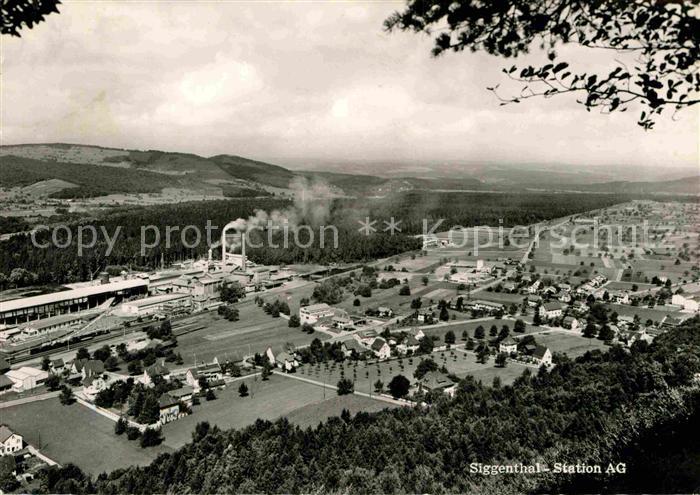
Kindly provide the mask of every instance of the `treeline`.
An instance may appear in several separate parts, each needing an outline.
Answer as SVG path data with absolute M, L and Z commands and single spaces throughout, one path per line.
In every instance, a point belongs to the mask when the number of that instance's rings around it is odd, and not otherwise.
M 193 436 L 194 441 L 175 452 L 159 456 L 151 465 L 118 470 L 91 480 L 71 466 L 50 468 L 40 475 L 42 491 L 57 493 L 297 493 L 318 492 L 351 493 L 509 493 L 639 491 L 650 493 L 692 492 L 697 486 L 697 464 L 662 462 L 667 472 L 655 477 L 652 472 L 639 473 L 657 460 L 646 458 L 653 444 L 653 452 L 675 451 L 671 444 L 654 444 L 653 440 L 672 441 L 675 437 L 670 425 L 681 431 L 696 431 L 700 393 L 694 375 L 700 371 L 700 318 L 696 318 L 658 337 L 651 346 L 639 340 L 629 351 L 616 346 L 608 352 L 591 351 L 573 361 L 563 358 L 552 371 L 526 372 L 510 386 L 502 386 L 497 379 L 488 387 L 468 377 L 460 382 L 455 398 L 435 397 L 430 408 L 404 408 L 332 418 L 316 427 L 303 429 L 282 419 L 275 422 L 261 421 L 241 430 L 220 431 L 216 428 L 197 428 L 207 434 Z M 539 463 L 601 464 L 603 473 L 571 476 L 548 473 L 486 476 L 470 472 L 470 463 L 533 465 Z M 628 471 L 606 474 L 609 463 L 627 462 Z M 697 456 L 697 443 L 682 442 L 687 452 Z
M 34 283 L 65 283 L 88 280 L 109 265 L 151 269 L 188 259 L 206 256 L 209 248 L 207 241 L 207 221 L 215 228 L 211 228 L 211 241 L 216 242 L 220 239 L 222 226 L 239 217 L 248 218 L 258 209 L 268 211 L 285 209 L 290 206 L 289 200 L 273 198 L 260 198 L 244 201 L 202 201 L 159 206 L 122 208 L 118 211 L 68 224 L 71 242 L 64 248 L 53 243 L 51 230 L 42 230 L 36 233 L 37 246 L 33 245 L 28 234 L 17 235 L 0 243 L 0 287 L 23 286 L 26 279 Z M 249 259 L 259 264 L 322 263 L 364 261 L 393 255 L 405 251 L 418 249 L 422 246 L 419 240 L 404 236 L 377 235 L 365 236 L 356 231 L 357 226 L 345 224 L 338 228 L 337 242 L 330 233 L 322 246 L 317 228 L 312 244 L 305 248 L 309 237 L 299 236 L 303 245 L 298 245 L 290 233 L 288 247 L 284 247 L 281 230 L 273 234 L 273 248 L 265 238 L 264 247 L 247 249 Z M 99 231 L 94 246 L 84 248 L 81 257 L 78 251 L 78 229 L 84 225 L 92 225 Z M 57 231 L 56 238 L 61 246 L 68 241 L 68 233 L 63 229 Z M 17 267 L 37 275 L 30 278 L 12 274 Z M 111 251 L 107 257 L 109 245 L 104 232 L 112 238 L 119 233 Z M 93 234 L 85 232 L 83 244 L 91 244 Z M 141 238 L 142 226 L 145 234 L 145 250 L 141 253 Z M 156 231 L 160 236 L 160 242 L 156 244 Z M 202 236 L 197 244 L 197 230 Z M 169 226 L 172 232 L 167 236 Z
M 371 218 L 389 221 L 392 216 L 403 222 L 399 225 L 403 233 L 418 234 L 423 233 L 423 220 L 426 219 L 430 229 L 440 218 L 445 220 L 437 231 L 445 231 L 457 226 L 470 227 L 480 225 L 485 226 L 498 227 L 501 219 L 504 227 L 524 225 L 607 207 L 628 200 L 618 195 L 601 194 L 550 193 L 546 192 L 530 193 L 506 192 L 499 193 L 411 191 L 373 200 L 339 200 L 337 207 L 353 214 L 353 222 L 366 216 Z M 384 227 L 381 221 L 377 225 L 380 229 Z
M 3 156 L 0 162 L 0 175 L 3 179 L 3 187 L 27 186 L 43 180 L 54 179 L 60 179 L 74 184 L 79 187 L 64 189 L 50 195 L 56 198 L 77 198 L 94 197 L 117 193 L 155 193 L 166 187 L 181 187 L 177 177 L 153 172 L 118 167 L 84 164 L 43 161 L 14 156 Z

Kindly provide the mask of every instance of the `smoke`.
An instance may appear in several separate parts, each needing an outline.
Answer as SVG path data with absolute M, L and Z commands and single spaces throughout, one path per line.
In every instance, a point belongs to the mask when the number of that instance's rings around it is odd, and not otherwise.
M 245 219 L 239 218 L 232 222 L 232 227 L 238 232 L 249 232 L 254 229 L 267 229 L 271 227 L 283 227 L 294 228 L 303 224 L 317 227 L 325 224 L 330 218 L 331 199 L 335 194 L 330 185 L 318 178 L 310 180 L 304 177 L 297 177 L 288 185 L 294 198 L 293 205 L 284 210 L 274 210 L 269 213 L 263 210 L 255 210 L 254 214 Z M 235 245 L 240 244 L 236 240 Z

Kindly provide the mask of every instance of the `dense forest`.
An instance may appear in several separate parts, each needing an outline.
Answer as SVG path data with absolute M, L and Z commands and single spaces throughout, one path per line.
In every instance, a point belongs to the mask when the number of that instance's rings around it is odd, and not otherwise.
M 513 193 L 445 193 L 409 192 L 371 200 L 350 198 L 310 202 L 295 210 L 291 201 L 278 198 L 253 198 L 242 200 L 205 201 L 146 207 L 126 207 L 110 213 L 69 223 L 72 243 L 64 247 L 55 247 L 51 242 L 51 231 L 40 231 L 36 237 L 39 244 L 50 244 L 48 248 L 34 247 L 28 235 L 18 235 L 0 243 L 0 285 L 5 287 L 22 285 L 24 280 L 42 283 L 63 283 L 88 280 L 107 265 L 118 265 L 150 268 L 207 254 L 206 229 L 207 221 L 218 228 L 239 217 L 247 218 L 259 209 L 267 211 L 291 209 L 300 225 L 314 225 L 315 239 L 308 247 L 299 247 L 291 237 L 287 248 L 266 246 L 248 249 L 249 259 L 260 264 L 323 263 L 367 261 L 421 248 L 420 241 L 406 235 L 422 233 L 424 218 L 430 228 L 440 219 L 445 219 L 439 230 L 446 230 L 452 226 L 497 225 L 500 218 L 504 226 L 521 225 L 608 206 L 621 200 L 609 195 L 578 194 L 574 195 Z M 86 248 L 80 256 L 77 247 L 77 230 L 82 225 L 94 225 L 99 233 L 95 246 Z M 320 245 L 318 218 L 314 210 L 324 210 L 322 224 L 336 226 L 338 230 L 338 245 L 334 248 L 330 232 L 326 237 L 325 246 Z M 153 230 L 160 232 L 162 242 L 141 252 L 141 227 L 155 226 L 146 230 L 148 244 L 153 242 Z M 401 234 L 390 235 L 382 230 L 392 216 L 400 221 Z M 376 221 L 376 233 L 367 236 L 358 231 L 366 217 Z M 202 242 L 196 243 L 195 229 L 188 230 L 183 243 L 181 231 L 187 225 L 196 226 L 203 237 Z M 112 250 L 107 257 L 108 243 L 102 231 L 103 227 L 111 238 L 120 229 Z M 18 267 L 37 275 L 29 278 L 11 275 Z M 272 236 L 273 244 L 284 246 L 281 231 Z M 167 226 L 181 228 L 171 232 L 169 245 L 165 243 Z M 65 230 L 58 232 L 58 240 L 62 243 L 68 238 Z M 212 241 L 218 241 L 221 230 L 212 230 Z M 84 243 L 91 243 L 92 234 L 86 232 Z M 302 231 L 300 238 L 302 246 L 307 239 Z
M 13 156 L 3 156 L 0 162 L 0 174 L 3 178 L 3 187 L 27 186 L 43 180 L 58 179 L 66 181 L 79 186 L 61 190 L 50 196 L 57 198 L 77 198 L 94 197 L 127 191 L 134 193 L 156 193 L 167 187 L 180 187 L 177 177 L 154 172 L 107 166 L 98 166 L 86 164 L 51 162 L 42 161 Z
M 190 444 L 171 454 L 162 454 L 149 466 L 118 470 L 91 480 L 74 467 L 51 468 L 41 476 L 44 492 L 153 493 L 288 493 L 326 492 L 343 493 L 467 493 L 600 492 L 690 493 L 698 487 L 700 447 L 697 423 L 700 418 L 700 391 L 696 374 L 700 373 L 700 318 L 695 318 L 657 338 L 651 345 L 639 341 L 628 351 L 616 346 L 607 352 L 591 351 L 573 361 L 563 358 L 552 371 L 526 372 L 510 386 L 486 386 L 469 378 L 460 381 L 455 399 L 435 395 L 426 408 L 404 408 L 332 418 L 314 428 L 302 429 L 283 419 L 273 423 L 261 420 L 242 430 L 223 431 L 200 423 Z M 603 474 L 556 475 L 551 473 L 486 476 L 470 472 L 469 463 L 530 465 L 539 462 L 553 467 L 555 462 L 602 465 Z M 626 472 L 605 473 L 609 464 L 626 463 Z M 667 459 L 658 458 L 666 452 L 676 453 Z
M 211 241 L 216 242 L 220 239 L 222 227 L 233 219 L 250 217 L 259 209 L 267 211 L 283 210 L 292 206 L 288 200 L 259 198 L 242 201 L 208 201 L 159 206 L 125 208 L 107 215 L 84 219 L 68 226 L 71 243 L 66 245 L 69 239 L 66 229 L 38 231 L 36 235 L 37 246 L 33 245 L 28 234 L 17 235 L 0 243 L 0 286 L 6 287 L 40 283 L 65 283 L 89 279 L 108 265 L 130 266 L 150 269 L 191 258 L 206 256 L 209 246 L 206 239 L 208 222 L 214 227 L 211 231 Z M 329 233 L 322 247 L 318 228 L 309 247 L 296 246 L 293 235 L 285 249 L 282 233 L 278 231 L 273 237 L 273 243 L 281 247 L 272 247 L 266 243 L 263 247 L 247 249 L 248 259 L 261 264 L 272 264 L 306 262 L 311 263 L 351 262 L 382 258 L 402 252 L 420 249 L 421 241 L 407 236 L 382 234 L 365 236 L 357 232 L 357 226 L 338 221 L 337 247 L 333 242 L 333 235 Z M 86 224 L 97 228 L 98 235 L 94 246 L 84 248 L 81 256 L 78 249 L 78 229 Z M 334 209 L 327 223 L 335 224 L 335 216 L 342 216 L 343 210 Z M 192 228 L 186 230 L 183 243 L 182 229 L 189 225 L 197 227 L 202 240 L 198 244 L 196 230 Z M 145 231 L 146 249 L 141 253 L 141 228 Z M 103 232 L 116 239 L 108 256 L 109 243 Z M 85 232 L 83 244 L 92 244 L 92 233 Z M 299 237 L 303 246 L 308 239 L 302 231 Z M 160 233 L 160 242 L 156 246 L 155 230 Z M 59 242 L 58 247 L 51 238 L 54 231 Z M 305 217 L 296 217 L 304 225 Z M 167 227 L 173 228 L 167 237 Z M 251 241 L 258 241 L 252 233 Z M 26 276 L 28 272 L 37 276 Z

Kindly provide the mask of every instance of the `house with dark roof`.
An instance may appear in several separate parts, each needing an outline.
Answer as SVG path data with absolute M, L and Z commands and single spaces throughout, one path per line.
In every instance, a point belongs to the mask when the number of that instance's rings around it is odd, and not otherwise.
M 341 348 L 343 352 L 346 357 L 351 357 L 354 351 L 359 357 L 368 351 L 368 349 L 362 345 L 359 341 L 354 338 L 349 338 L 342 341 L 341 344 Z
M 447 394 L 451 396 L 456 392 L 457 385 L 444 373 L 440 371 L 429 371 L 418 383 L 420 389 L 426 391 L 439 391 Z
M 83 392 L 87 397 L 91 399 L 95 396 L 101 391 L 107 388 L 107 383 L 102 375 L 90 375 L 83 379 L 82 383 L 83 385 Z
M 11 368 L 9 364 L 5 359 L 0 357 L 0 374 L 3 374 L 10 370 Z
M 170 370 L 165 365 L 165 358 L 160 358 L 152 365 L 145 368 L 142 376 L 140 380 L 145 386 L 150 387 L 154 386 L 156 380 L 161 379 L 168 381 L 170 378 Z
M 4 374 L 0 374 L 0 395 L 1 395 L 12 390 L 12 388 L 14 385 L 14 381 Z
M 7 425 L 0 425 L 0 456 L 12 454 L 23 449 L 23 438 L 20 434 L 14 433 Z
M 64 359 L 59 358 L 50 361 L 50 372 L 56 375 L 62 374 L 66 369 L 66 366 L 63 360 Z
M 180 418 L 180 401 L 169 393 L 164 393 L 159 398 L 159 420 L 161 424 L 165 424 Z
M 537 345 L 532 355 L 533 358 L 537 364 L 541 365 L 550 366 L 552 363 L 552 354 L 550 350 L 545 346 Z
M 189 406 L 191 406 L 193 402 L 194 389 L 189 386 L 185 386 L 168 392 L 170 396 L 179 401 Z
M 382 360 L 389 358 L 391 354 L 391 350 L 389 345 L 382 337 L 378 337 L 373 340 L 370 348 L 377 358 Z
M 205 377 L 210 387 L 222 386 L 224 383 L 223 376 L 223 372 L 217 361 L 213 363 L 200 365 L 187 370 L 186 375 L 186 382 L 196 391 L 200 390 L 199 378 Z

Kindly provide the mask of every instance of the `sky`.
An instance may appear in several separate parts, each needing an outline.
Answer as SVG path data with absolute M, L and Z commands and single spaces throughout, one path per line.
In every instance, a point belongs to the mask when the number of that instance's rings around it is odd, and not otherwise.
M 224 153 L 241 155 L 294 168 L 320 168 L 363 161 L 375 163 L 459 163 L 558 164 L 562 166 L 698 168 L 699 112 L 694 108 L 680 113 L 675 121 L 662 116 L 655 131 L 647 132 L 635 124 L 640 108 L 610 115 L 587 111 L 567 95 L 547 100 L 537 99 L 502 107 L 486 87 L 505 82 L 501 69 L 515 62 L 479 53 L 451 53 L 433 59 L 430 39 L 420 34 L 383 32 L 382 20 L 404 5 L 400 2 L 305 2 L 109 1 L 64 1 L 58 14 L 31 30 L 23 29 L 21 39 L 2 36 L 1 127 L 3 144 L 62 142 L 129 148 L 190 152 L 206 156 Z M 567 46 L 560 53 L 575 68 L 609 68 L 609 54 Z M 543 53 L 532 53 L 524 61 L 543 61 Z

